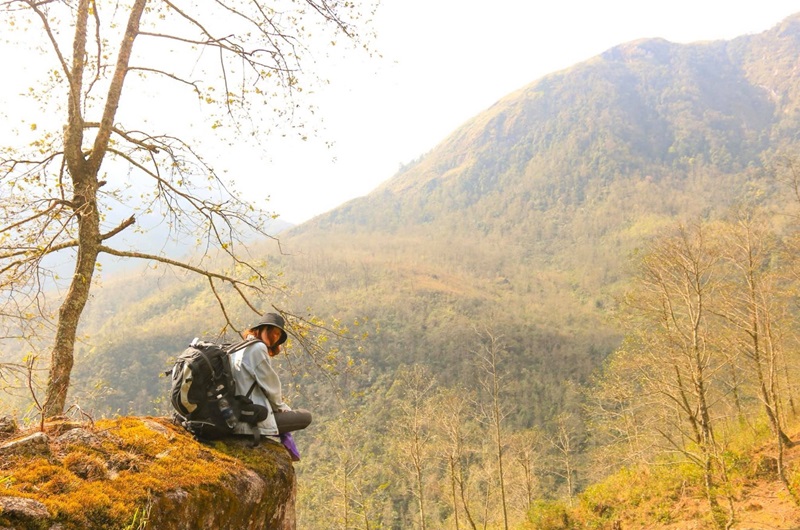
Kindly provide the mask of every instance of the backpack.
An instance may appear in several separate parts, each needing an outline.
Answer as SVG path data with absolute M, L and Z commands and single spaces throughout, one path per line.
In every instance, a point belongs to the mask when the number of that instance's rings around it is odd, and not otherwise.
M 190 345 L 176 360 L 171 370 L 165 373 L 171 376 L 171 386 L 170 397 L 175 412 L 174 417 L 176 423 L 182 426 L 200 440 L 216 440 L 233 434 L 234 428 L 239 421 L 251 424 L 254 435 L 254 443 L 258 443 L 260 434 L 256 424 L 267 417 L 268 409 L 251 401 L 250 396 L 256 385 L 255 381 L 245 395 L 240 395 L 234 382 L 229 355 L 259 341 L 253 338 L 234 344 L 220 344 L 200 340 L 195 338 Z

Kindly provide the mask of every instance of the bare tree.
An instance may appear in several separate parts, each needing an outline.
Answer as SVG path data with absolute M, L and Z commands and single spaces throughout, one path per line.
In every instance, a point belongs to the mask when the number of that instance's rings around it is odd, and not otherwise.
M 718 480 L 724 482 L 726 474 L 715 433 L 712 410 L 716 399 L 715 388 L 718 384 L 718 374 L 725 369 L 725 357 L 718 352 L 720 342 L 715 333 L 720 328 L 711 310 L 723 280 L 720 271 L 722 256 L 714 237 L 709 237 L 710 227 L 698 223 L 690 227 L 679 226 L 675 234 L 666 235 L 653 242 L 642 257 L 636 290 L 628 300 L 638 316 L 632 331 L 637 337 L 637 346 L 642 355 L 639 367 L 639 380 L 644 392 L 661 396 L 661 422 L 653 425 L 669 444 L 699 466 L 703 473 L 705 492 L 715 524 L 724 529 L 734 516 L 732 502 L 729 496 L 727 511 L 720 506 L 717 490 Z
M 594 443 L 591 470 L 598 481 L 623 466 L 627 467 L 651 463 L 653 458 L 658 452 L 656 426 L 659 420 L 655 411 L 660 407 L 659 396 L 653 393 L 641 376 L 641 346 L 634 336 L 629 336 L 607 361 L 602 371 L 585 394 L 585 408 Z
M 244 243 L 251 237 L 266 236 L 265 222 L 269 217 L 223 181 L 192 139 L 191 128 L 226 129 L 231 144 L 251 134 L 242 124 L 257 124 L 266 114 L 261 109 L 273 111 L 284 121 L 295 104 L 284 106 L 281 93 L 292 97 L 300 91 L 300 59 L 310 43 L 312 27 L 351 37 L 358 10 L 350 1 L 314 0 L 265 4 L 259 0 L 228 0 L 188 5 L 170 0 L 131 0 L 127 2 L 6 0 L 0 6 L 5 28 L 21 28 L 14 36 L 45 48 L 43 72 L 50 76 L 51 84 L 32 91 L 48 114 L 29 126 L 40 134 L 31 144 L 6 148 L 0 157 L 0 202 L 4 217 L 0 225 L 0 313 L 21 325 L 33 316 L 50 317 L 43 292 L 57 280 L 51 266 L 56 255 L 75 264 L 54 316 L 50 367 L 44 407 L 47 416 L 63 413 L 72 370 L 77 329 L 92 286 L 100 255 L 149 260 L 205 277 L 228 327 L 235 328 L 229 314 L 230 296 L 257 312 L 258 298 L 277 289 L 260 262 L 249 255 Z M 204 250 L 194 262 L 121 244 L 120 234 L 130 232 L 141 216 L 150 213 L 165 218 L 173 235 L 194 238 Z M 179 107 L 188 95 L 215 111 L 187 122 Z M 130 96 L 149 87 L 156 93 L 145 103 Z M 62 97 L 65 104 L 47 105 L 47 97 Z M 172 95 L 169 106 L 155 106 L 156 100 Z M 124 216 L 115 215 L 115 208 L 130 212 Z M 214 249 L 228 261 L 219 261 Z
M 800 279 L 800 262 L 797 258 L 800 247 L 800 232 L 797 228 L 800 217 L 797 208 L 800 204 L 800 165 L 796 156 L 787 156 L 778 160 L 776 167 L 779 180 L 789 187 L 794 205 L 794 209 L 785 208 L 787 213 L 793 217 L 795 230 L 783 239 L 784 247 L 781 257 L 786 265 L 786 269 L 795 282 Z M 787 395 L 789 408 L 793 415 L 797 413 L 796 400 L 794 394 L 797 388 L 795 381 L 797 380 L 797 372 L 789 368 L 790 362 L 785 357 L 782 361 L 781 370 Z M 797 364 L 793 361 L 792 365 Z
M 341 415 L 322 426 L 323 431 L 320 439 L 325 440 L 315 450 L 312 456 L 316 463 L 313 470 L 306 472 L 313 477 L 314 482 L 325 487 L 315 487 L 303 492 L 304 496 L 299 499 L 303 506 L 302 514 L 304 527 L 321 527 L 344 530 L 381 528 L 382 504 L 385 500 L 385 490 L 374 483 L 383 463 L 376 458 L 381 452 L 374 453 L 369 440 L 371 434 L 366 426 L 362 415 L 348 411 L 342 411 Z
M 725 247 L 729 262 L 735 271 L 733 279 L 735 285 L 732 289 L 728 300 L 722 309 L 723 315 L 731 324 L 738 337 L 738 348 L 750 362 L 757 379 L 759 394 L 772 429 L 781 446 L 791 447 L 792 443 L 783 428 L 779 407 L 780 400 L 777 375 L 779 346 L 776 342 L 779 333 L 779 316 L 781 302 L 775 281 L 774 271 L 769 271 L 769 261 L 777 254 L 771 246 L 775 241 L 749 212 L 740 210 L 735 221 L 727 235 Z
M 540 475 L 543 469 L 543 463 L 545 452 L 543 445 L 544 437 L 538 429 L 533 428 L 516 432 L 510 438 L 509 450 L 522 476 L 521 480 L 517 482 L 522 500 L 522 513 L 529 513 L 540 490 Z
M 508 413 L 502 403 L 502 383 L 503 377 L 499 367 L 504 353 L 502 338 L 486 328 L 480 334 L 481 348 L 475 353 L 477 361 L 484 372 L 484 377 L 480 380 L 480 384 L 488 398 L 486 402 L 480 400 L 480 407 L 492 431 L 500 492 L 502 515 L 505 530 L 509 527 L 503 460 L 504 451 L 502 423 Z
M 393 431 L 396 436 L 396 443 L 392 446 L 396 454 L 395 462 L 410 479 L 412 494 L 416 498 L 420 529 L 427 529 L 426 496 L 426 478 L 431 450 L 430 444 L 432 436 L 430 425 L 430 408 L 436 383 L 434 378 L 427 369 L 419 365 L 415 365 L 407 369 L 400 369 L 395 387 L 397 394 L 397 409 L 398 415 L 393 424 Z
M 570 504 L 576 491 L 576 474 L 577 468 L 576 463 L 577 455 L 579 451 L 579 442 L 573 424 L 575 419 L 568 413 L 562 413 L 555 419 L 555 427 L 549 441 L 554 454 L 554 460 L 556 464 L 551 470 L 554 474 L 564 480 L 567 490 L 567 499 Z
M 433 423 L 432 427 L 438 434 L 440 458 L 444 462 L 449 479 L 450 497 L 452 505 L 455 528 L 460 530 L 461 526 L 460 513 L 463 512 L 466 522 L 473 530 L 478 529 L 470 506 L 469 491 L 469 453 L 474 450 L 469 448 L 469 427 L 473 414 L 471 404 L 474 400 L 466 389 L 459 387 L 441 390 L 436 398 L 437 421 Z
M 783 348 L 782 324 L 789 312 L 789 297 L 781 293 L 781 271 L 771 265 L 777 254 L 777 238 L 764 224 L 754 209 L 744 207 L 735 212 L 735 219 L 725 234 L 725 247 L 728 264 L 733 268 L 730 293 L 720 311 L 731 327 L 735 346 L 749 362 L 750 370 L 755 375 L 758 394 L 776 441 L 778 452 L 778 476 L 797 501 L 797 495 L 785 474 L 784 458 L 785 448 L 792 447 L 794 443 L 785 432 L 783 413 L 780 406 L 784 400 L 779 383 L 779 373 Z

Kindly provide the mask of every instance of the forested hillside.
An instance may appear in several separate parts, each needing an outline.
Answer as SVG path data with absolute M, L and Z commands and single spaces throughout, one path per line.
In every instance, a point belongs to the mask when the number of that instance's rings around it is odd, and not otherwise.
M 495 103 L 370 194 L 281 234 L 279 250 L 270 241 L 254 245 L 284 282 L 284 295 L 267 301 L 303 318 L 324 317 L 324 326 L 347 327 L 344 338 L 323 334 L 335 347 L 328 357 L 306 354 L 294 339 L 282 364 L 295 403 L 315 411 L 315 424 L 297 437 L 305 458 L 300 464 L 300 522 L 302 528 L 445 528 L 522 523 L 540 499 L 570 497 L 614 469 L 596 465 L 598 445 L 611 445 L 585 406 L 611 397 L 598 374 L 606 359 L 616 360 L 621 350 L 649 356 L 642 334 L 652 323 L 635 327 L 626 295 L 641 288 L 641 263 L 682 227 L 715 226 L 715 234 L 731 233 L 743 211 L 759 219 L 765 239 L 778 242 L 760 257 L 765 264 L 786 265 L 774 284 L 791 291 L 795 283 L 786 249 L 796 224 L 793 171 L 800 135 L 800 80 L 795 72 L 800 51 L 800 17 L 795 15 L 765 33 L 730 40 L 680 45 L 656 39 L 622 44 L 586 62 L 538 80 Z M 144 277 L 108 278 L 89 309 L 72 398 L 94 414 L 166 413 L 164 383 L 157 375 L 193 336 L 218 330 L 221 319 L 204 284 L 151 270 Z M 743 424 L 763 421 L 762 398 L 750 372 L 716 360 L 712 370 L 737 374 L 743 403 L 738 411 Z M 792 301 L 783 299 L 781 329 L 787 338 L 794 333 Z M 770 399 L 785 403 L 793 390 L 786 376 Z M 626 463 L 625 455 L 617 453 L 602 463 Z M 779 349 L 788 356 L 795 350 L 789 339 Z

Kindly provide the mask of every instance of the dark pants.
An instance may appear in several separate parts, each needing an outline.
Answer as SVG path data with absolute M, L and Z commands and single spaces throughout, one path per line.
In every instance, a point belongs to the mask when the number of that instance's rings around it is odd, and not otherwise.
M 275 412 L 274 415 L 279 432 L 281 434 L 306 428 L 312 421 L 312 416 L 310 412 L 304 409 L 298 409 L 296 410 L 281 412 Z

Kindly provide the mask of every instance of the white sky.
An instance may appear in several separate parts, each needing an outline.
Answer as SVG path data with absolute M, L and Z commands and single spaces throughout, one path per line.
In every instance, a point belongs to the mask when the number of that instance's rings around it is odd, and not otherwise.
M 385 58 L 369 60 L 360 52 L 328 64 L 331 84 L 324 93 L 317 94 L 326 138 L 336 142 L 329 150 L 321 140 L 286 146 L 252 177 L 267 179 L 271 200 L 268 207 L 289 222 L 301 222 L 366 193 L 392 177 L 400 165 L 411 161 L 433 148 L 460 125 L 511 92 L 547 74 L 568 67 L 599 54 L 618 44 L 641 38 L 659 37 L 679 43 L 732 38 L 769 29 L 800 9 L 800 0 L 603 0 L 492 0 L 384 0 L 376 20 L 377 39 L 375 45 Z

